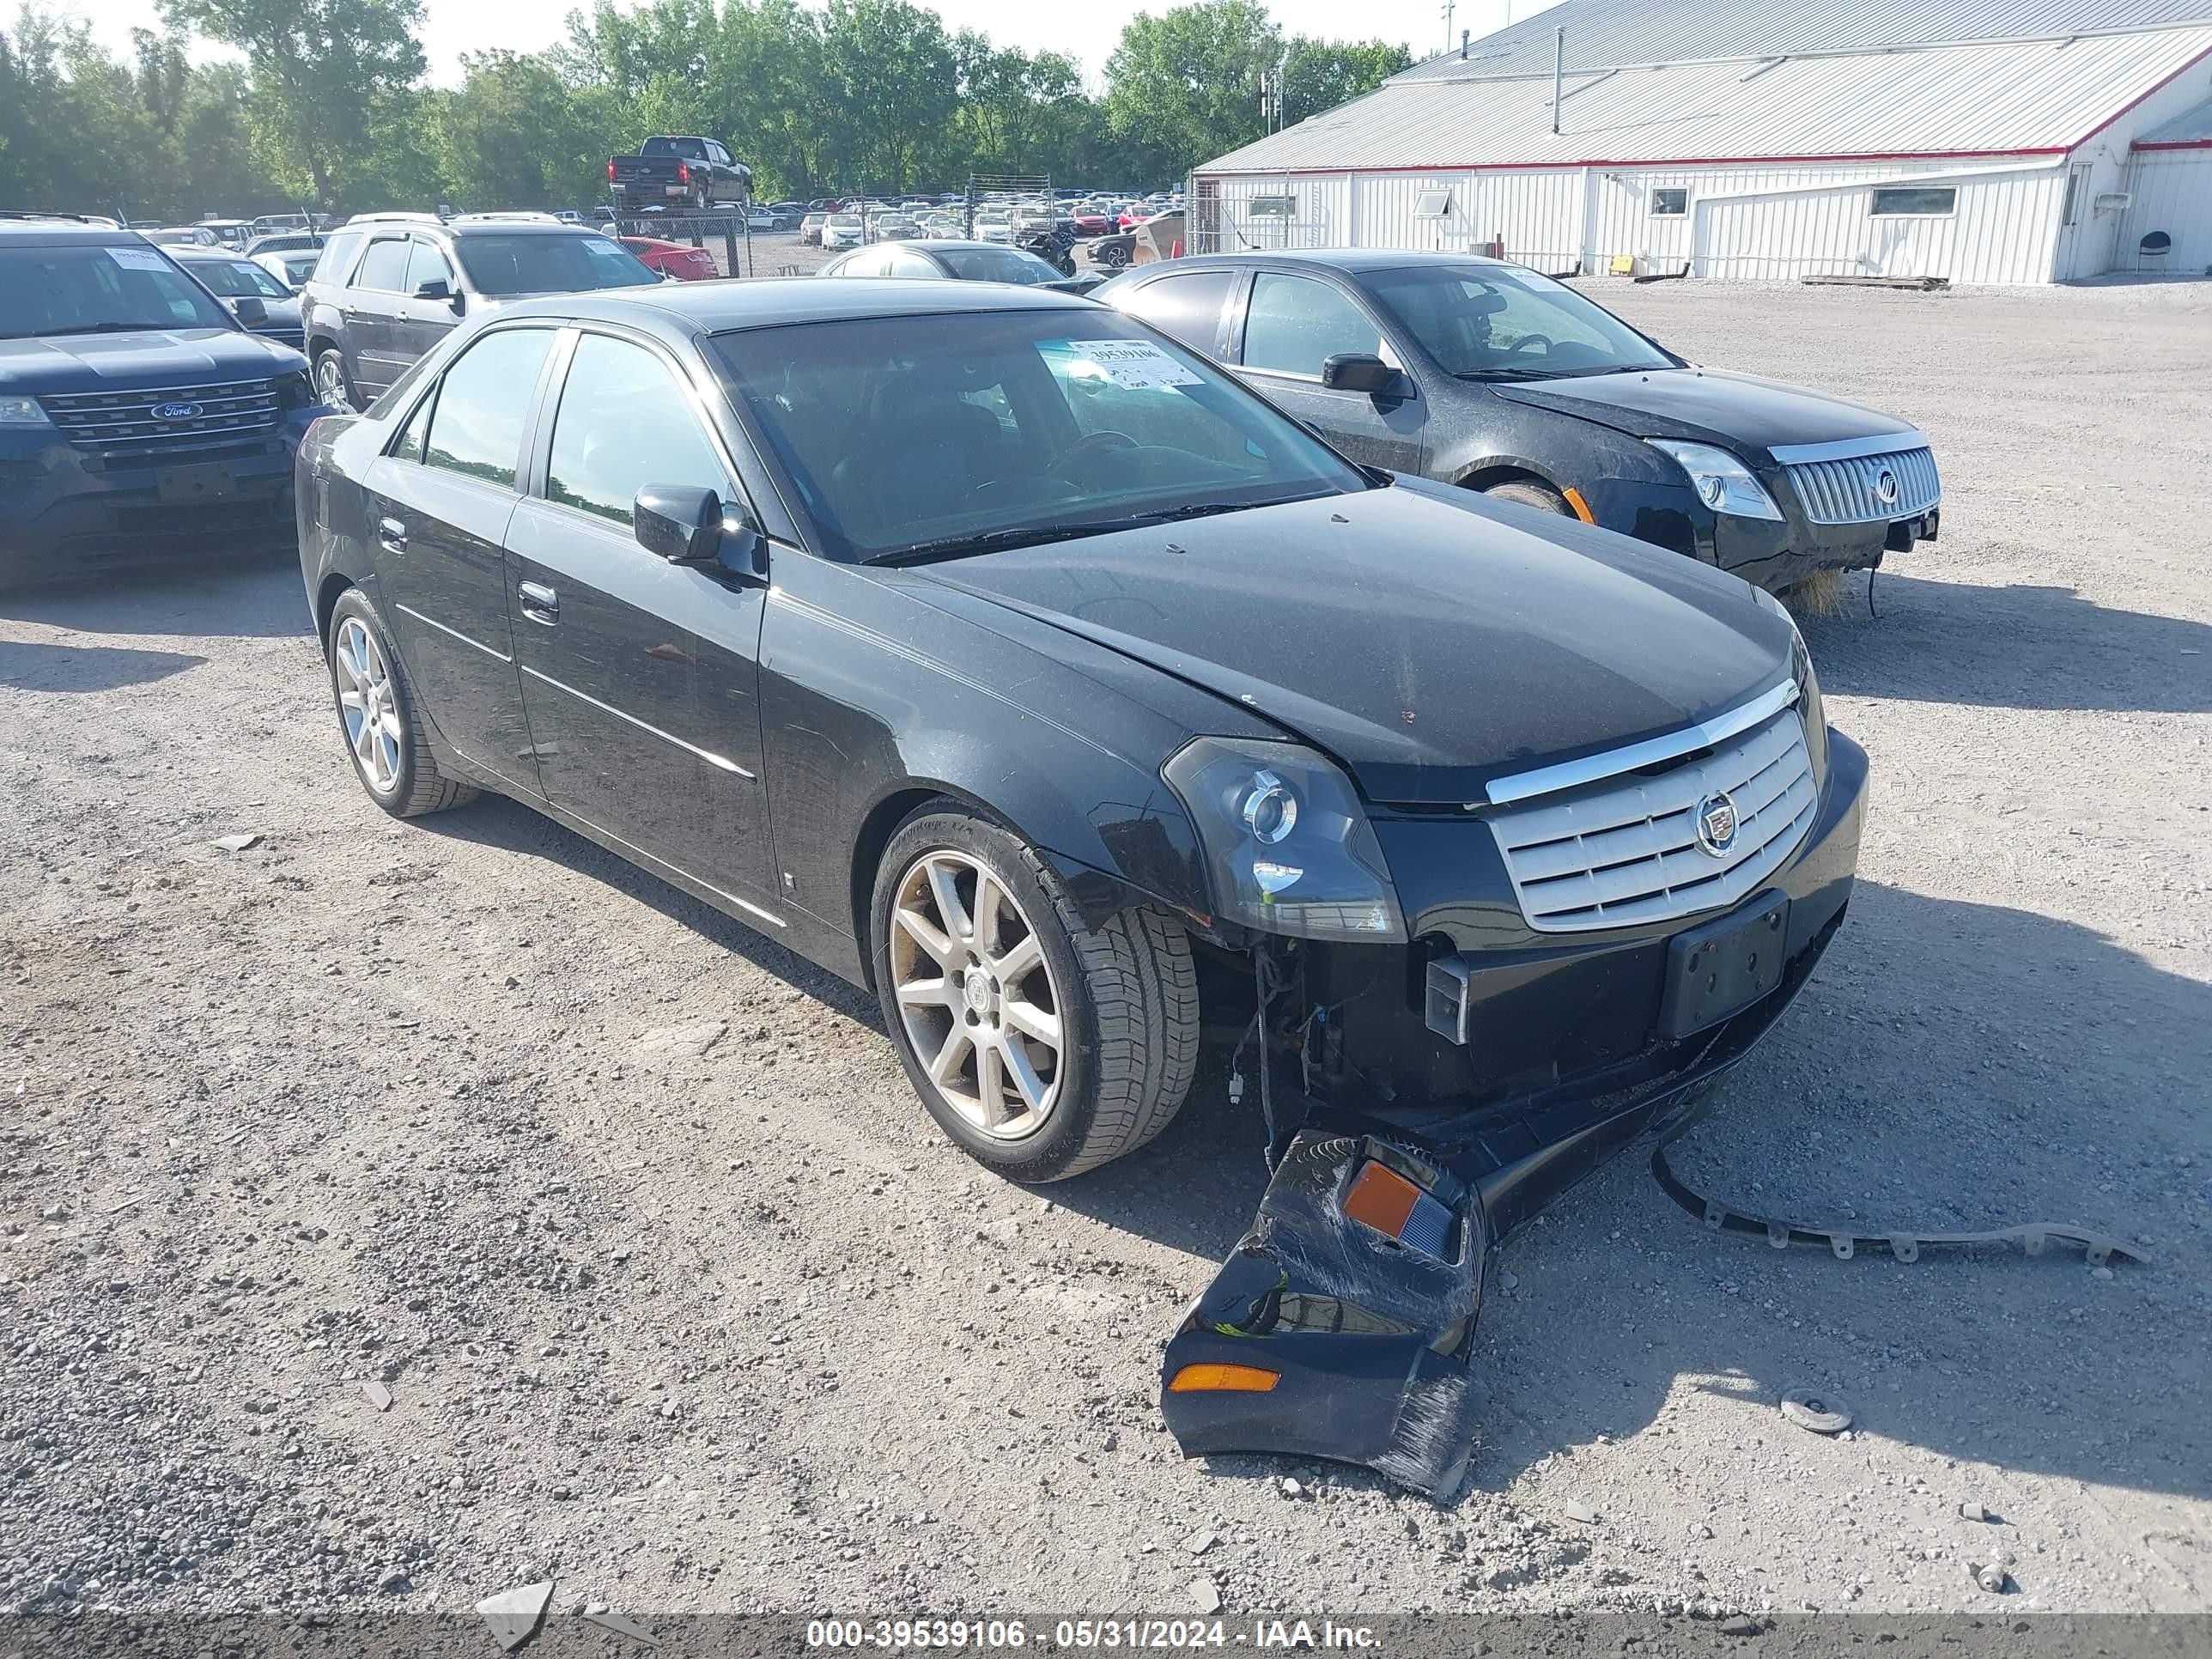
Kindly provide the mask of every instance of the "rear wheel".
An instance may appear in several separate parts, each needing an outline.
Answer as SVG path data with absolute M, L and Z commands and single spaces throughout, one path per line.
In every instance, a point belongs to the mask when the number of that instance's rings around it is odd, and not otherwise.
M 332 690 L 343 733 L 357 775 L 373 801 L 395 817 L 410 817 L 465 804 L 478 793 L 473 787 L 444 778 L 428 747 L 409 683 L 379 613 L 361 590 L 352 587 L 339 596 L 331 613 L 328 658 Z
M 1531 479 L 1512 479 L 1488 486 L 1482 493 L 1497 499 L 1516 501 L 1541 510 L 1571 517 L 1576 516 L 1562 494 L 1547 484 Z
M 357 411 L 361 404 L 341 353 L 335 348 L 327 348 L 317 355 L 314 364 L 315 386 L 319 402 L 347 413 Z
M 939 1126 L 970 1154 L 1021 1181 L 1049 1181 L 1081 1174 L 1137 1148 L 1166 1127 L 1188 1091 L 1196 1062 L 1199 1015 L 1194 963 L 1182 927 L 1158 911 L 1134 906 L 1089 929 L 1048 867 L 1013 835 L 949 803 L 910 821 L 893 836 L 878 869 L 872 914 L 872 963 L 884 1019 L 910 1079 Z

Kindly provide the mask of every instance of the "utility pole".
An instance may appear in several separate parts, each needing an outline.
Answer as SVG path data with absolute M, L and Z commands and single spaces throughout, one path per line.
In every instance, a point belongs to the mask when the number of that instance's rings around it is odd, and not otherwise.
M 1445 0 L 1441 9 L 1445 27 L 1446 52 L 1450 50 L 1453 40 L 1452 26 L 1455 8 L 1455 0 Z

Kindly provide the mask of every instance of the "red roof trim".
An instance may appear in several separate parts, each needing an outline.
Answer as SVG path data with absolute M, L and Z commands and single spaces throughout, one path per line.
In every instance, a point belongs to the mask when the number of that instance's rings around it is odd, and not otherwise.
M 2212 48 L 2209 48 L 2189 59 L 2167 76 L 2084 134 L 2070 149 L 2077 149 L 2188 73 L 2193 69 L 2212 58 Z
M 2130 148 L 2136 151 L 2179 151 L 2212 149 L 2212 137 L 2197 139 L 2167 141 L 2135 140 Z
M 1638 169 L 1832 162 L 1868 162 L 2060 156 L 2073 146 L 2047 146 L 2008 149 L 1979 149 L 1762 155 L 1661 159 L 1587 159 L 1483 163 L 1462 162 L 1394 164 L 1387 167 L 1247 169 L 1225 167 L 1208 176 L 1314 177 L 1382 172 L 1474 172 L 1590 168 Z

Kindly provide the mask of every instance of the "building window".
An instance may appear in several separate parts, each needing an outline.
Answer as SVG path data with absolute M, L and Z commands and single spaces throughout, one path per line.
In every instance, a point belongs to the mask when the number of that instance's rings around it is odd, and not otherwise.
M 1954 213 L 1956 190 L 1951 187 L 1901 187 L 1874 190 L 1870 211 L 1871 216 L 1945 216 Z
M 1686 214 L 1687 197 L 1686 188 L 1658 188 L 1651 191 L 1650 212 L 1652 216 L 1682 216 Z
M 1425 219 L 1440 219 L 1449 216 L 1452 205 L 1451 191 L 1448 189 L 1433 189 L 1419 191 L 1414 207 L 1414 217 Z
M 2066 181 L 2062 222 L 2064 226 L 2071 227 L 2078 222 L 2081 196 L 2088 182 L 2092 170 L 2089 164 L 2075 164 L 2069 167 Z
M 1249 198 L 1246 204 L 1247 215 L 1252 217 L 1270 217 L 1288 220 L 1296 216 L 1297 200 L 1294 195 L 1279 195 L 1255 196 Z

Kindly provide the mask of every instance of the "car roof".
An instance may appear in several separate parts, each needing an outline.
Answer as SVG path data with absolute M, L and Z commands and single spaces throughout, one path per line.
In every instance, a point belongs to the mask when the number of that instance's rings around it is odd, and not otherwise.
M 1501 265 L 1511 263 L 1474 254 L 1438 252 L 1341 248 L 1329 249 L 1244 252 L 1188 257 L 1173 261 L 1158 262 L 1158 273 L 1199 266 L 1308 265 L 1352 273 L 1419 267 L 1465 267 L 1470 265 Z
M 956 239 L 945 238 L 904 245 L 926 253 L 954 251 L 988 251 L 994 252 L 1026 252 L 1005 242 L 996 242 L 976 239 Z
M 0 241 L 10 246 L 70 246 L 156 247 L 136 231 L 70 224 L 66 222 L 0 220 Z
M 620 322 L 643 311 L 687 325 L 703 333 L 797 323 L 856 320 L 877 318 L 1030 309 L 1096 309 L 1085 299 L 1054 291 L 921 278 L 837 282 L 804 276 L 678 284 L 554 296 L 501 308 L 501 319 L 538 316 Z

